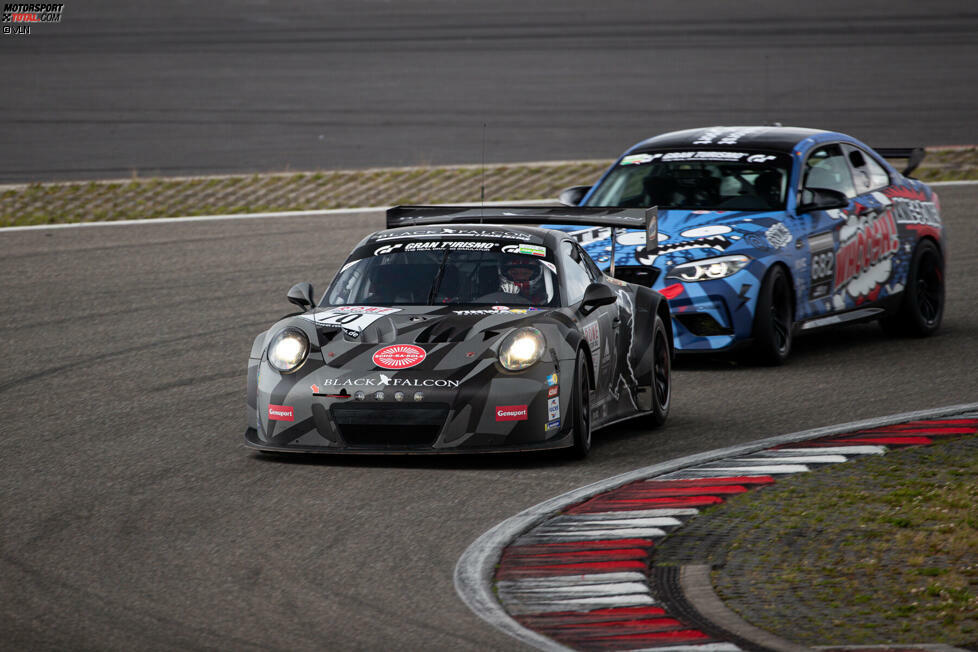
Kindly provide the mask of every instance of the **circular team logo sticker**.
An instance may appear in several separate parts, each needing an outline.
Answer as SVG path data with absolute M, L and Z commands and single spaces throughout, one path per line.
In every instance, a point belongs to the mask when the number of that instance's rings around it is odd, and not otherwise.
M 425 350 L 417 346 L 411 345 L 393 345 L 382 348 L 374 353 L 372 359 L 375 365 L 382 368 L 398 370 L 415 366 L 424 360 L 426 356 Z

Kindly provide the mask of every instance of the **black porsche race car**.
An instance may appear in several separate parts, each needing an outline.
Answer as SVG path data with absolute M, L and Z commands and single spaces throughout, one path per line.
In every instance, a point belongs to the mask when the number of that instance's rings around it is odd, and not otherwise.
M 667 304 L 657 292 L 604 275 L 574 238 L 565 232 L 523 225 L 549 223 L 644 229 L 653 250 L 657 244 L 656 209 L 396 207 L 387 212 L 387 228 L 361 240 L 317 303 L 310 283 L 295 284 L 287 297 L 304 311 L 285 317 L 255 339 L 249 359 L 246 444 L 262 451 L 373 453 L 461 453 L 568 448 L 581 457 L 590 450 L 592 430 L 637 415 L 653 426 L 661 425 L 668 415 L 671 392 L 672 327 Z

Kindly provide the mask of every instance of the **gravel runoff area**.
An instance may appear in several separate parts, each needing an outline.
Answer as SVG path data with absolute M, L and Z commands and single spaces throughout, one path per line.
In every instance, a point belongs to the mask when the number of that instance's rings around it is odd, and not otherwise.
M 796 474 L 771 485 L 729 499 L 723 505 L 707 510 L 661 543 L 654 553 L 654 565 L 706 564 L 712 568 L 713 587 L 728 607 L 754 626 L 807 646 L 845 646 L 887 643 L 894 645 L 932 642 L 978 651 L 978 438 L 967 438 L 893 451 L 884 456 L 868 456 L 843 464 L 829 465 L 815 473 Z
M 566 187 L 593 183 L 612 160 L 573 161 L 432 167 L 374 168 L 370 169 L 173 178 L 137 178 L 105 181 L 25 184 L 0 187 L 0 227 L 191 216 L 317 210 L 424 203 L 456 203 L 484 201 L 521 201 L 554 198 Z M 928 149 L 928 156 L 915 175 L 926 181 L 978 180 L 978 146 Z

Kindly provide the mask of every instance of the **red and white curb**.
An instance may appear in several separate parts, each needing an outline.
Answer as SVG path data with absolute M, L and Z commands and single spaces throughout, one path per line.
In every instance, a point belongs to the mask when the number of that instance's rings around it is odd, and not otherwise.
M 455 571 L 455 588 L 467 605 L 490 624 L 539 649 L 732 651 L 742 649 L 731 641 L 718 638 L 683 620 L 682 614 L 671 614 L 656 597 L 649 582 L 649 560 L 653 546 L 704 507 L 724 502 L 726 497 L 776 482 L 779 478 L 866 455 L 881 455 L 893 448 L 931 444 L 944 437 L 974 434 L 978 428 L 978 404 L 969 404 L 850 423 L 781 436 L 682 458 L 616 476 L 553 498 L 504 521 L 475 541 L 460 558 Z

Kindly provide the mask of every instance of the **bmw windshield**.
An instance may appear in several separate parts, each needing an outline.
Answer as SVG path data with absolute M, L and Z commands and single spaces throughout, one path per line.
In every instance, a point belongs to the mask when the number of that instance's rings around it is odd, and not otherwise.
M 355 305 L 378 306 L 411 305 L 510 305 L 559 306 L 559 297 L 556 270 L 552 255 L 545 247 L 525 243 L 475 242 L 441 239 L 437 240 L 417 240 L 379 246 L 375 243 L 364 246 L 355 251 L 336 277 L 327 292 L 323 306 Z
M 626 155 L 592 192 L 584 206 L 653 207 L 668 209 L 711 210 L 777 210 L 784 209 L 791 161 L 787 154 L 755 151 L 660 150 Z

